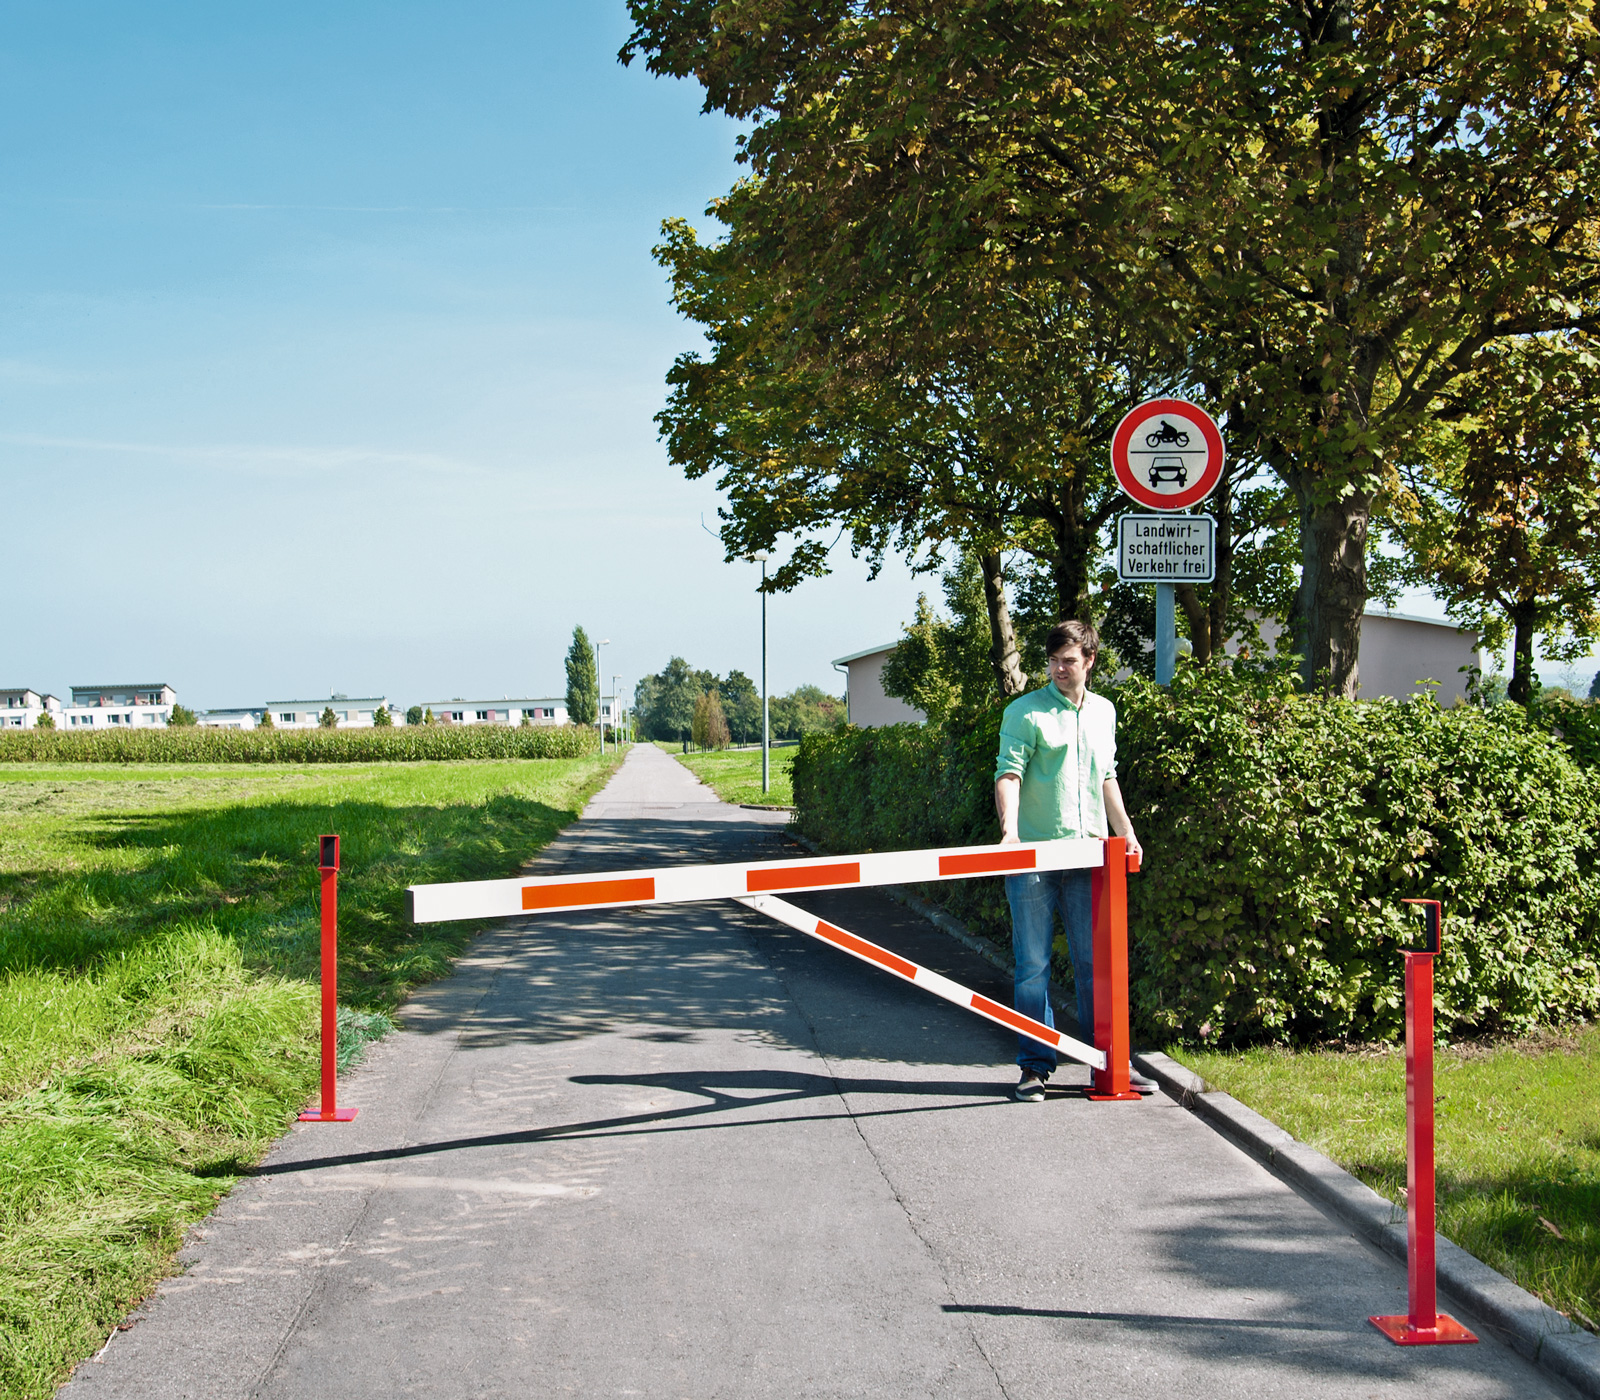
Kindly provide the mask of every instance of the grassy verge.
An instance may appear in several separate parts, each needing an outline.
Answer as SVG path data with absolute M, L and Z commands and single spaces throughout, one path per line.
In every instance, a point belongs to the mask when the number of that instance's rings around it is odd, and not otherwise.
M 1486 1048 L 1468 1045 L 1440 1048 L 1436 1056 L 1438 1224 L 1443 1234 L 1593 1332 L 1600 1327 L 1600 1026 L 1588 1026 L 1568 1034 Z M 1177 1056 L 1216 1088 L 1228 1092 L 1342 1165 L 1391 1201 L 1400 1202 L 1406 1179 L 1403 1050 L 1333 1052 L 1262 1049 L 1231 1054 L 1180 1050 Z
M 0 1397 L 46 1397 L 72 1363 L 97 1349 L 115 1322 L 166 1271 L 186 1225 L 207 1212 L 315 1091 L 318 920 L 315 836 L 330 830 L 342 835 L 340 982 L 345 1051 L 376 1032 L 410 987 L 445 972 L 474 926 L 405 924 L 400 891 L 411 882 L 509 875 L 569 822 L 619 759 L 253 768 L 0 765 Z
M 791 771 L 797 749 L 793 746 L 770 750 L 770 792 L 763 793 L 761 783 L 761 749 L 729 749 L 721 751 L 683 754 L 672 746 L 663 746 L 702 781 L 712 788 L 726 803 L 783 806 L 793 806 Z

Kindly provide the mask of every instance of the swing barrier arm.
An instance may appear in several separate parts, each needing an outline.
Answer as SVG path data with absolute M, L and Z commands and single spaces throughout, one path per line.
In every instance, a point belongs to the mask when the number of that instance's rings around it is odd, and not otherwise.
M 1129 1083 L 1129 1048 L 1126 876 L 1140 868 L 1139 854 L 1128 851 L 1125 838 L 1111 837 L 876 853 L 797 860 L 673 866 L 654 869 L 411 886 L 406 892 L 408 917 L 415 923 L 729 899 L 888 972 L 985 1019 L 1036 1040 L 1093 1069 L 1092 1100 L 1138 1101 Z M 787 902 L 778 893 L 925 883 L 985 876 L 1082 869 L 1093 873 L 1095 1045 L 1072 1038 Z

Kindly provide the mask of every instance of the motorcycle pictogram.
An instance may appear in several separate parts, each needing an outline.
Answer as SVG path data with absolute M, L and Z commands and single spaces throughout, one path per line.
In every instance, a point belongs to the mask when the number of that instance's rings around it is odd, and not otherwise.
M 1159 430 L 1146 434 L 1147 447 L 1154 448 L 1165 445 L 1172 445 L 1180 448 L 1188 446 L 1190 438 L 1188 433 L 1171 425 L 1167 420 L 1161 419 Z

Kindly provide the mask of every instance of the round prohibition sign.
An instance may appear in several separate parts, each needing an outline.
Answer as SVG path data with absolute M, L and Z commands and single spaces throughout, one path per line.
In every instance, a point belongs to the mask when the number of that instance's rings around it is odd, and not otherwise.
M 1112 466 L 1121 490 L 1142 506 L 1155 511 L 1179 511 L 1194 506 L 1210 495 L 1220 480 L 1224 462 L 1224 446 L 1218 426 L 1208 412 L 1182 399 L 1151 399 L 1133 408 L 1118 424 L 1111 447 Z

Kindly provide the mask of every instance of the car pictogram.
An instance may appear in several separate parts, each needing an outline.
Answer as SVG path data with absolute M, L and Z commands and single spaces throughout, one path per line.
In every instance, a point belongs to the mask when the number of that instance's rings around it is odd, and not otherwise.
M 1174 456 L 1158 456 L 1151 461 L 1148 478 L 1152 488 L 1159 488 L 1161 482 L 1167 480 L 1175 480 L 1181 489 L 1187 485 L 1187 470 L 1182 458 Z

